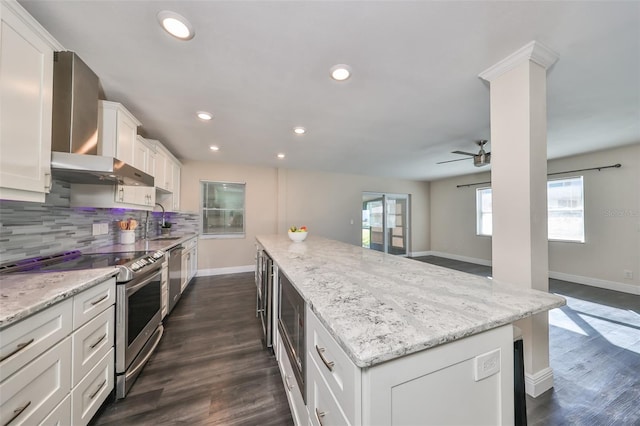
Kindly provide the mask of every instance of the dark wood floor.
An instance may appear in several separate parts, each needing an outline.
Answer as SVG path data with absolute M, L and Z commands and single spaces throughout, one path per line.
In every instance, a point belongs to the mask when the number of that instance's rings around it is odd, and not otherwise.
M 259 323 L 255 316 L 255 289 L 252 272 L 225 276 L 196 278 L 165 323 L 166 331 L 163 340 L 125 400 L 108 403 L 91 423 L 100 425 L 293 425 L 275 359 L 262 349 Z M 568 305 L 550 312 L 550 360 L 555 376 L 555 388 L 535 399 L 527 397 L 527 412 L 529 425 L 640 425 L 640 297 L 556 280 L 550 280 L 550 291 L 567 297 Z M 491 276 L 491 268 L 429 256 L 418 260 L 485 276 Z
M 172 313 L 165 321 L 165 333 L 159 346 L 124 400 L 108 403 L 98 414 L 92 423 L 99 425 L 289 425 L 293 423 L 275 358 L 263 350 L 260 338 L 261 326 L 255 315 L 255 289 L 253 272 L 233 275 L 196 278 L 187 289 Z
M 640 425 L 640 296 L 602 289 L 558 280 L 550 279 L 549 286 L 551 292 L 564 296 L 567 300 L 567 305 L 549 312 L 550 334 L 550 365 L 554 372 L 554 388 L 535 399 L 527 396 L 527 414 L 529 426 L 556 425 Z M 491 276 L 491 267 L 430 256 L 415 259 L 430 263 L 483 276 Z

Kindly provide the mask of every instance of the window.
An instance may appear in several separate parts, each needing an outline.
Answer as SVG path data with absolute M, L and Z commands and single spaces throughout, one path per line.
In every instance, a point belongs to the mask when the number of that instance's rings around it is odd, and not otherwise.
M 583 179 L 581 175 L 580 177 L 552 180 L 547 183 L 548 213 L 548 236 L 550 240 L 559 240 L 584 242 L 584 211 L 583 188 Z
M 480 188 L 476 190 L 477 220 L 477 234 L 488 236 L 492 235 L 492 207 L 491 188 Z
M 547 184 L 548 212 L 548 240 L 585 242 L 584 228 L 584 211 L 583 178 L 579 177 L 551 180 Z M 492 235 L 492 221 L 491 188 L 480 188 L 476 190 L 477 230 L 477 235 Z
M 202 236 L 225 237 L 231 238 L 236 237 L 240 238 L 245 236 L 244 218 L 245 216 L 245 183 L 234 183 L 201 181 L 201 204 L 202 208 L 201 227 Z

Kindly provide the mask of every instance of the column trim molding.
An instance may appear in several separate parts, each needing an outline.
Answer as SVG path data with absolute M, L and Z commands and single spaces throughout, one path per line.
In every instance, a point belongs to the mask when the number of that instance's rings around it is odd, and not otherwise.
M 526 61 L 530 61 L 542 66 L 545 70 L 550 68 L 559 58 L 559 55 L 543 44 L 535 40 L 530 42 L 518 50 L 482 72 L 478 76 L 482 79 L 489 82 L 509 71 Z

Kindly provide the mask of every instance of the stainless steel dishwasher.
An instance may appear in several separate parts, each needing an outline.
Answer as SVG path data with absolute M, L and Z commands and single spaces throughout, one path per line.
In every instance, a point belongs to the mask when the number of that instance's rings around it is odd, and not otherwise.
M 169 290 L 168 313 L 171 313 L 181 295 L 182 273 L 181 269 L 182 267 L 182 258 L 183 246 L 179 245 L 168 250 L 169 262 L 168 266 L 169 278 Z

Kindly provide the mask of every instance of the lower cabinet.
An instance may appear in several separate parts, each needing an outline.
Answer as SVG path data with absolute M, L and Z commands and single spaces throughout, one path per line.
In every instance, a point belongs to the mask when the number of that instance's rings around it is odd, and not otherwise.
M 511 324 L 365 368 L 358 368 L 307 305 L 305 331 L 306 353 L 306 406 L 278 334 L 276 341 L 276 355 L 290 408 L 296 425 L 330 426 L 351 425 L 388 425 L 493 424 L 514 425 L 513 392 L 513 334 Z
M 197 272 L 197 237 L 195 237 L 190 239 L 183 243 L 182 265 L 181 272 L 182 270 L 181 292 L 183 292 Z
M 307 425 L 308 417 L 307 409 L 297 382 L 289 359 L 287 355 L 278 331 L 276 341 L 276 355 L 287 398 L 295 425 Z
M 63 425 L 86 425 L 113 389 L 114 369 L 114 326 L 115 280 L 112 278 L 20 321 L 0 331 L 0 425 L 58 424 Z

